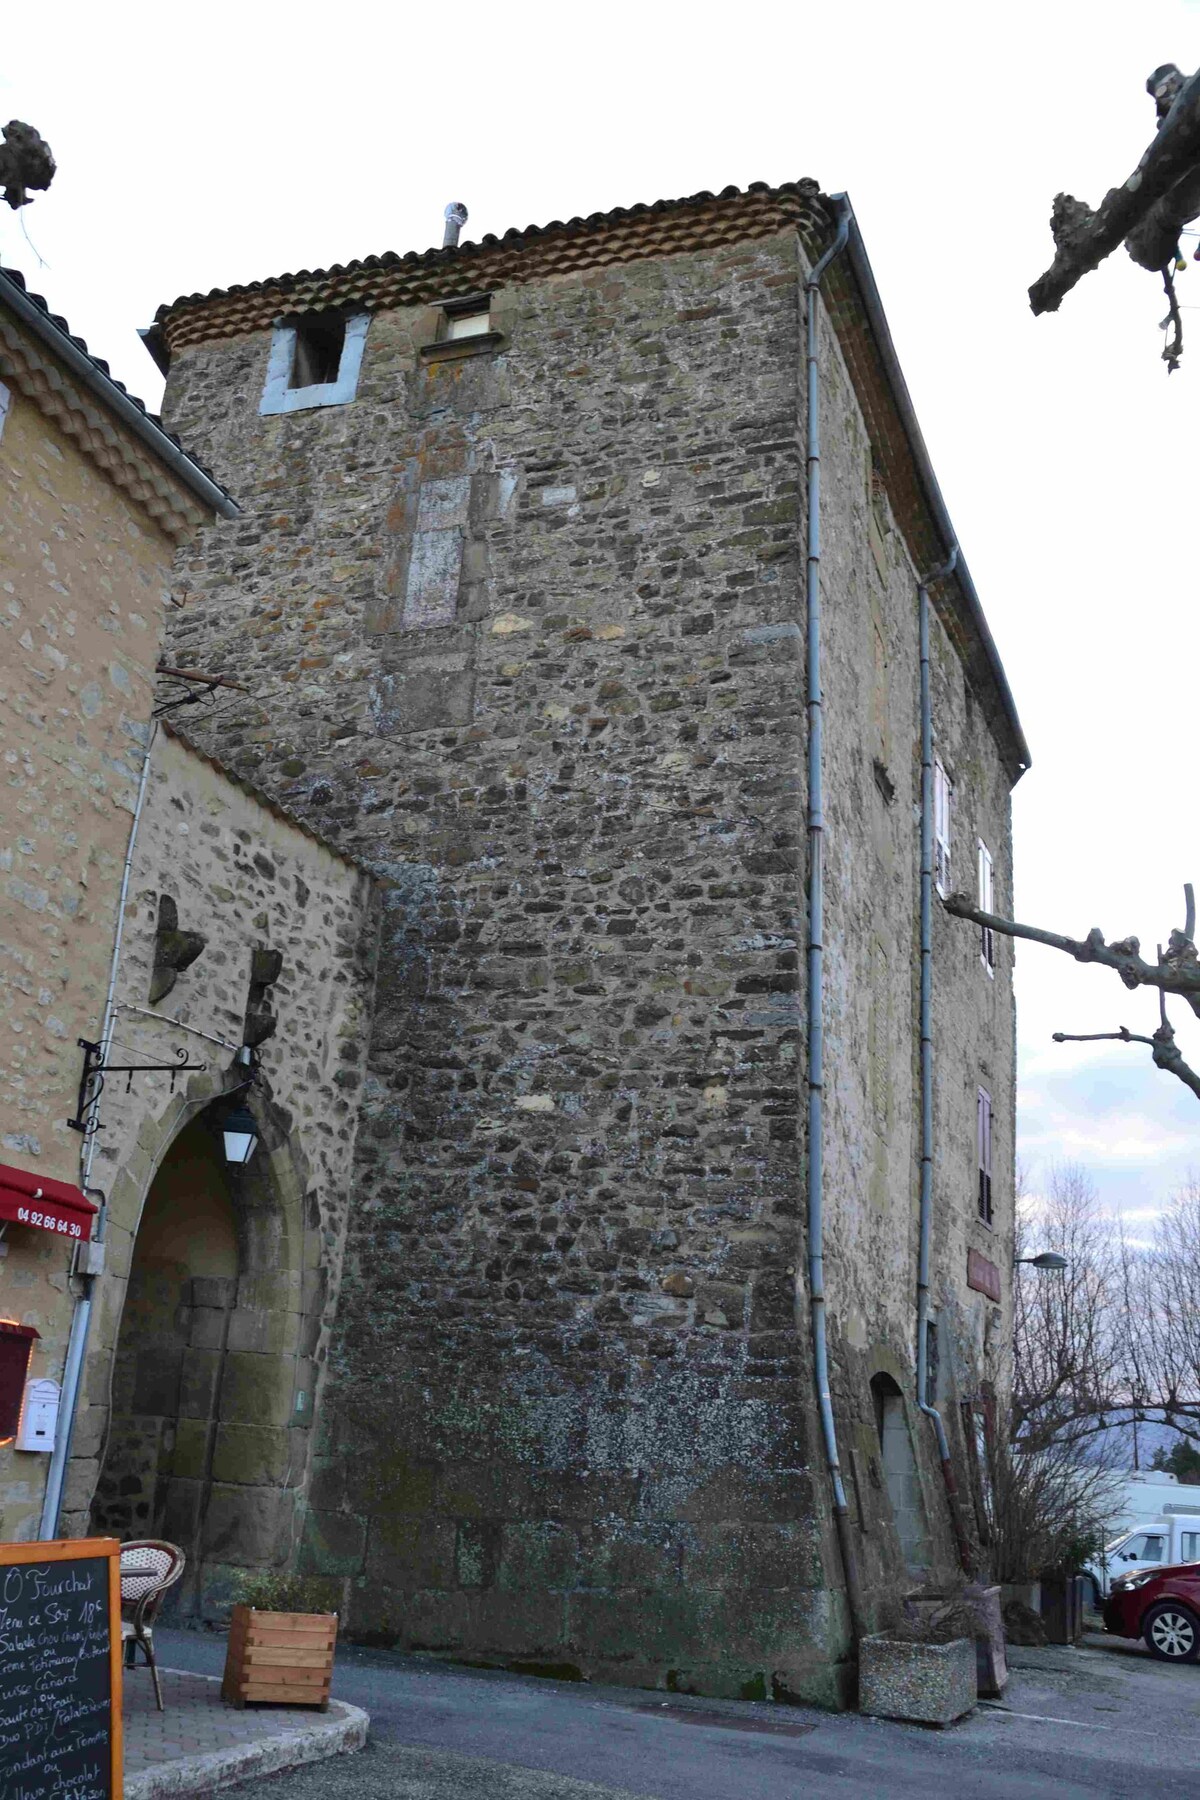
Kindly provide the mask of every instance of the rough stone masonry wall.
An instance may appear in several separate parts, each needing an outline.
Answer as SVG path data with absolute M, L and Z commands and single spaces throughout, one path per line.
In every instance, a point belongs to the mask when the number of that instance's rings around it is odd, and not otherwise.
M 0 1000 L 0 1161 L 75 1184 L 80 1178 L 80 1138 L 66 1123 L 75 1111 L 81 1056 L 76 1039 L 99 1034 L 112 950 L 120 881 L 145 740 L 174 542 L 8 375 L 9 400 L 0 443 Z M 39 1230 L 9 1226 L 0 1271 L 0 1314 L 34 1326 L 39 1332 L 31 1375 L 61 1380 L 72 1302 L 68 1284 L 71 1246 Z M 0 1539 L 36 1536 L 48 1458 L 0 1447 Z M 70 401 L 72 385 L 60 378 L 53 401 Z
M 870 1392 L 872 1375 L 890 1375 L 900 1388 L 917 1470 L 925 1565 L 936 1579 L 953 1573 L 954 1548 L 933 1427 L 917 1410 L 914 1368 L 920 1136 L 918 1044 L 920 727 L 917 573 L 882 489 L 842 359 L 828 329 L 823 333 L 823 541 L 826 802 L 826 1107 L 827 1265 L 835 1394 L 852 1512 L 864 1528 L 859 1548 L 868 1589 L 893 1582 L 900 1563 Z M 1002 1382 L 1006 1315 L 967 1285 L 967 1251 L 974 1247 L 1000 1269 L 1006 1306 L 1011 1276 L 1015 1057 L 1011 946 L 999 939 L 994 978 L 982 969 L 978 931 L 944 915 L 934 894 L 933 983 L 935 1134 L 932 1255 L 935 1391 L 955 1451 L 968 1528 L 975 1529 L 969 1466 L 963 1461 L 959 1404 Z M 951 844 L 954 887 L 974 890 L 979 836 L 994 855 L 997 906 L 1011 900 L 1010 782 L 1002 756 L 939 613 L 935 586 L 931 611 L 932 702 L 935 749 L 955 784 Z M 975 1095 L 982 1084 L 994 1105 L 994 1218 L 990 1228 L 978 1218 Z
M 451 365 L 418 358 L 430 321 L 421 310 L 375 317 L 353 406 L 265 420 L 256 412 L 270 343 L 265 333 L 183 352 L 168 387 L 170 417 L 220 465 L 247 508 L 246 520 L 209 538 L 173 643 L 178 658 L 237 665 L 259 703 L 222 733 L 222 752 L 350 846 L 392 884 L 336 1354 L 336 1387 L 310 1492 L 308 1557 L 345 1575 L 352 1630 L 366 1636 L 649 1683 L 834 1697 L 845 1626 L 794 1290 L 802 1263 L 799 1113 L 803 918 L 802 518 L 796 241 L 789 237 L 614 269 L 508 290 L 493 301 L 504 352 Z M 912 1230 L 911 1054 L 899 1028 L 911 1001 L 912 848 L 899 883 L 871 890 L 888 908 L 886 984 L 895 997 L 897 1089 L 876 1205 L 898 1246 Z M 843 564 L 828 599 L 849 621 L 832 643 L 860 720 L 866 587 L 845 572 L 868 552 L 861 429 L 843 390 L 825 427 L 856 471 L 843 493 Z M 911 1291 L 891 1263 L 839 1261 L 835 1275 L 897 1359 L 911 1338 Z M 412 576 L 410 546 L 436 532 L 457 532 L 461 573 L 452 623 Z M 850 1126 L 835 1194 L 847 1214 L 864 1208 Z M 848 868 L 871 833 L 850 794 L 842 804 Z M 859 1006 L 856 962 L 842 969 L 844 1014 Z M 911 745 L 898 756 L 905 808 Z
M 216 1282 L 193 1283 L 182 1326 L 186 1347 L 171 1365 L 140 1371 L 133 1412 L 172 1420 L 171 1441 L 159 1466 L 169 1535 L 204 1565 L 204 1590 L 218 1590 L 228 1568 L 279 1563 L 294 1546 L 316 1403 L 323 1388 L 344 1243 L 357 1112 L 368 1040 L 377 919 L 370 877 L 273 811 L 181 741 L 160 732 L 156 740 L 132 871 L 117 993 L 116 1038 L 126 1061 L 170 1063 L 177 1048 L 207 1069 L 172 1083 L 164 1074 L 109 1080 L 98 1114 L 103 1126 L 92 1174 L 109 1198 L 106 1269 L 100 1278 L 66 1497 L 68 1528 L 85 1526 L 108 1434 L 113 1362 L 139 1223 L 150 1186 L 177 1135 L 240 1078 L 232 1051 L 243 1042 L 255 950 L 278 950 L 283 962 L 267 1003 L 278 1028 L 261 1046 L 262 1077 L 249 1102 L 262 1123 L 262 1142 L 241 1180 L 230 1175 L 240 1263 L 223 1296 Z M 180 927 L 203 934 L 205 949 L 156 1006 L 149 999 L 160 899 L 166 894 L 177 903 Z M 204 1209 L 190 1222 L 185 1171 L 177 1207 L 180 1263 L 206 1270 L 206 1246 L 188 1251 L 188 1229 L 207 1230 Z M 216 1331 L 217 1302 L 230 1316 Z

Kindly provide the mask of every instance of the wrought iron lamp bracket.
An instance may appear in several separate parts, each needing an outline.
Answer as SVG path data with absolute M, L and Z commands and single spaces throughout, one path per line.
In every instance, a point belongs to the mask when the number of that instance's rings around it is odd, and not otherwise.
M 122 1074 L 126 1076 L 126 1093 L 131 1092 L 134 1075 L 142 1073 L 165 1073 L 169 1075 L 172 1095 L 179 1074 L 204 1072 L 209 1065 L 190 1061 L 187 1049 L 177 1049 L 174 1063 L 118 1065 L 104 1061 L 102 1046 L 98 1043 L 80 1038 L 77 1043 L 84 1053 L 75 1116 L 67 1121 L 69 1127 L 89 1136 L 103 1128 L 95 1116 L 95 1109 L 109 1074 Z

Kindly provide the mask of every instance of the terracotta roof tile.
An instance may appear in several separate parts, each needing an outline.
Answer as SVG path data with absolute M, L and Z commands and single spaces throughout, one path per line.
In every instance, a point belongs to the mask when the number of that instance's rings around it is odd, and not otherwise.
M 267 327 L 284 310 L 291 313 L 355 304 L 369 310 L 424 303 L 512 280 L 534 280 L 547 273 L 673 253 L 770 234 L 790 224 L 807 225 L 814 238 L 827 232 L 831 216 L 815 181 L 803 180 L 774 187 L 764 183 L 666 200 L 492 234 L 451 247 L 404 253 L 388 252 L 325 269 L 296 271 L 265 280 L 183 296 L 157 310 L 156 329 L 170 352 L 192 343 Z
M 212 471 L 189 452 L 176 435 L 167 430 L 159 415 L 152 413 L 141 399 L 129 391 L 122 382 L 113 375 L 107 361 L 92 352 L 84 339 L 72 332 L 65 318 L 53 312 L 44 297 L 30 290 L 24 276 L 19 270 L 7 265 L 0 269 L 0 304 L 3 304 L 4 284 L 9 283 L 43 314 L 47 322 L 82 355 L 86 357 L 98 374 L 119 394 L 142 414 L 153 433 L 182 454 L 210 482 L 231 498 Z

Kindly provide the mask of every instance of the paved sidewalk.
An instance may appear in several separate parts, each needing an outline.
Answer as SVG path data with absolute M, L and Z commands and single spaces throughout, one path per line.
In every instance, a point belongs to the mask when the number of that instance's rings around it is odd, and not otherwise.
M 157 1712 L 149 1671 L 140 1666 L 124 1676 L 125 1800 L 158 1800 L 166 1796 L 206 1795 L 231 1782 L 249 1780 L 363 1747 L 369 1718 L 363 1710 L 340 1701 L 331 1701 L 326 1712 L 307 1707 L 250 1706 L 241 1711 L 221 1702 L 219 1679 L 171 1670 L 161 1670 L 165 1711 Z

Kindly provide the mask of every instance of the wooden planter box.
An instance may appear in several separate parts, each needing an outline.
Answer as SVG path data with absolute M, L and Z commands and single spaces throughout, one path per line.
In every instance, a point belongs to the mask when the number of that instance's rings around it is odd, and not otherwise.
M 221 1698 L 239 1708 L 256 1701 L 325 1707 L 328 1703 L 338 1624 L 337 1613 L 286 1613 L 263 1611 L 238 1603 L 232 1612 Z

